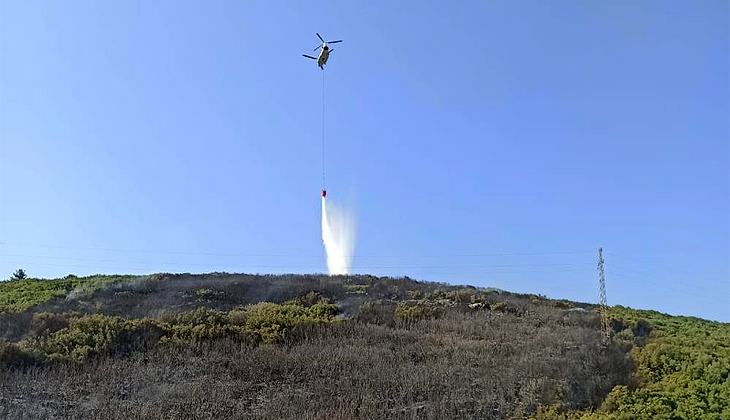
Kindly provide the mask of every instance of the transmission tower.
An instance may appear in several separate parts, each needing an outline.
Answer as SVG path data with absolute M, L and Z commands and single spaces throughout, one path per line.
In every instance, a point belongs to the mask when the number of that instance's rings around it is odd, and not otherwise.
M 604 260 L 602 254 L 602 247 L 599 247 L 598 252 L 598 267 L 600 294 L 600 300 L 601 328 L 604 342 L 607 342 L 609 338 L 609 327 L 607 310 L 608 310 L 607 304 L 605 280 L 604 265 Z

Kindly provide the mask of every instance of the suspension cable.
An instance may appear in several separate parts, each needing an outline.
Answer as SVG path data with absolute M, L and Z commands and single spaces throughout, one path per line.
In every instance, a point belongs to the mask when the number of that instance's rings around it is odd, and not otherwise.
M 325 73 L 322 69 L 322 145 L 321 149 L 322 157 L 322 187 L 323 191 L 326 190 L 325 181 Z

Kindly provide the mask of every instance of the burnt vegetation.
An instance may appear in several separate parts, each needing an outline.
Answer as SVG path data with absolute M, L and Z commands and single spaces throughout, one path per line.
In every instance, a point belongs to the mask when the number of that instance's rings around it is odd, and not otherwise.
M 0 418 L 155 419 L 356 419 L 447 419 L 578 418 L 621 408 L 620 393 L 630 394 L 643 384 L 634 354 L 648 343 L 656 332 L 647 320 L 622 307 L 624 313 L 612 316 L 615 339 L 604 345 L 599 332 L 599 319 L 593 306 L 495 290 L 412 281 L 407 278 L 301 275 L 264 276 L 215 273 L 204 275 L 101 276 L 52 280 L 13 280 L 0 285 Z M 718 381 L 728 376 L 720 367 Z M 28 296 L 36 290 L 43 298 Z

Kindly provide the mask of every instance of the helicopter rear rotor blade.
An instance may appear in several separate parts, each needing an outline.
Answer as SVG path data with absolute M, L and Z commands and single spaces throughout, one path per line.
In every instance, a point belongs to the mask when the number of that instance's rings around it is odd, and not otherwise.
M 338 40 L 334 41 L 327 41 L 327 44 L 339 43 L 343 41 L 341 40 Z
M 310 56 L 305 54 L 301 54 L 305 57 L 315 60 L 317 60 L 317 58 L 315 57 Z
M 312 50 L 315 51 L 316 51 L 322 47 L 321 45 L 319 46 Z
M 316 34 L 320 40 L 324 43 L 325 42 L 324 39 L 319 35 L 321 34 L 316 33 Z

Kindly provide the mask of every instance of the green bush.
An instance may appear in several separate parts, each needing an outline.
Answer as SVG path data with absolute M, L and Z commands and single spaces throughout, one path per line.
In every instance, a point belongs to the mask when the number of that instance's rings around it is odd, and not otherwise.
M 95 354 L 103 353 L 108 350 L 116 337 L 123 330 L 124 320 L 118 317 L 114 317 L 98 314 L 91 314 L 78 318 L 71 318 L 68 327 L 60 330 L 47 337 L 38 337 L 20 343 L 32 351 L 39 352 L 43 357 L 53 360 L 71 360 L 80 362 Z
M 21 312 L 31 307 L 47 301 L 55 297 L 63 297 L 75 287 L 75 280 L 50 280 L 27 279 L 15 281 L 0 282 L 0 311 L 15 312 Z
M 552 301 L 552 306 L 562 309 L 569 309 L 574 307 L 573 303 L 569 301 L 563 300 L 554 300 L 556 301 Z
M 687 317 L 670 316 L 653 311 L 642 311 L 617 306 L 609 309 L 609 322 L 614 333 L 613 340 L 636 344 L 630 352 L 636 367 L 635 377 L 631 386 L 618 385 L 608 394 L 597 412 L 579 412 L 562 410 L 559 406 L 541 407 L 534 420 L 594 420 L 598 419 L 615 420 L 673 420 L 678 419 L 717 420 L 730 419 L 730 343 L 730 325 Z
M 224 312 L 202 307 L 195 310 L 183 313 L 170 317 L 163 318 L 166 323 L 166 335 L 161 337 L 163 342 L 185 343 L 186 342 L 196 342 L 224 337 L 235 337 L 246 333 L 244 326 L 234 324 L 230 322 L 230 315 Z
M 618 306 L 611 309 L 611 317 L 624 328 L 620 335 L 624 337 L 628 331 L 638 345 L 632 351 L 632 356 L 637 366 L 637 382 L 642 386 L 633 390 L 623 387 L 617 387 L 607 396 L 601 410 L 608 419 L 634 418 L 639 419 L 690 419 L 711 420 L 730 419 L 730 336 L 730 325 L 687 317 L 668 316 L 654 311 L 638 311 Z
M 56 332 L 69 326 L 69 320 L 64 316 L 60 314 L 44 312 L 34 313 L 30 323 L 28 335 L 35 337 L 39 336 L 44 337 Z
M 263 302 L 246 308 L 245 321 L 245 326 L 247 330 L 260 336 L 264 342 L 275 342 L 281 340 L 286 332 L 293 327 L 300 324 L 311 323 L 319 323 L 332 321 L 337 311 L 337 307 L 332 304 L 321 302 L 307 308 L 301 305 L 293 304 L 286 304 L 280 305 L 267 302 Z
M 195 291 L 195 295 L 198 297 L 203 299 L 210 298 L 214 295 L 214 293 L 211 289 L 203 288 Z
M 55 298 L 62 298 L 67 296 L 74 290 L 76 294 L 85 295 L 91 294 L 97 289 L 118 282 L 147 278 L 138 276 L 117 276 L 95 275 L 96 276 L 82 277 L 68 276 L 63 279 L 28 279 L 0 282 L 0 312 L 21 312 Z
M 322 302 L 324 303 L 328 303 L 328 299 L 321 294 L 315 291 L 310 291 L 288 303 L 297 304 L 307 307 L 310 307 L 314 305 Z
M 425 319 L 434 319 L 439 318 L 442 314 L 442 310 L 441 308 L 423 303 L 414 303 L 400 302 L 396 307 L 394 317 L 396 321 L 410 323 Z
M 227 323 L 225 313 L 215 310 L 203 307 L 189 312 L 185 312 L 177 315 L 171 319 L 171 323 L 177 325 L 186 326 L 209 325 L 223 325 Z
M 226 315 L 227 321 L 230 325 L 240 326 L 245 326 L 246 322 L 246 318 L 247 312 L 245 308 L 238 308 L 230 310 Z
M 170 331 L 169 325 L 150 319 L 131 320 L 99 314 L 91 314 L 80 317 L 73 317 L 67 320 L 57 319 L 61 316 L 48 317 L 49 314 L 36 314 L 42 316 L 34 317 L 34 321 L 44 324 L 50 320 L 54 328 L 66 322 L 67 326 L 52 333 L 52 328 L 39 328 L 37 336 L 24 340 L 19 343 L 20 348 L 41 360 L 82 362 L 95 355 L 112 353 L 127 354 L 138 349 L 148 348 L 156 344 L 162 336 Z
M 35 313 L 31 321 L 30 336 L 16 345 L 3 342 L 0 351 L 3 366 L 8 367 L 25 365 L 31 361 L 67 361 L 82 362 L 95 355 L 110 354 L 129 354 L 135 351 L 150 348 L 160 343 L 186 344 L 226 337 L 249 341 L 277 342 L 281 340 L 294 326 L 334 321 L 338 309 L 335 305 L 320 301 L 308 307 L 293 303 L 286 304 L 262 303 L 225 312 L 203 308 L 158 319 L 145 318 L 132 320 L 100 314 L 88 314 L 81 317 L 47 313 Z
M 202 324 L 192 326 L 188 325 L 173 325 L 170 329 L 168 334 L 164 336 L 162 342 L 171 342 L 181 344 L 191 342 L 198 342 L 226 337 L 234 338 L 238 336 L 245 336 L 246 330 L 236 326 L 228 325 Z
M 501 312 L 516 315 L 520 313 L 520 309 L 515 305 L 511 303 L 507 302 L 497 302 L 490 305 L 490 310 L 497 312 Z

